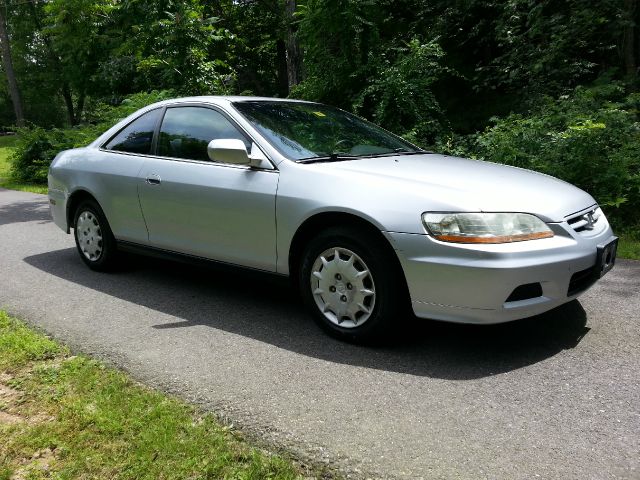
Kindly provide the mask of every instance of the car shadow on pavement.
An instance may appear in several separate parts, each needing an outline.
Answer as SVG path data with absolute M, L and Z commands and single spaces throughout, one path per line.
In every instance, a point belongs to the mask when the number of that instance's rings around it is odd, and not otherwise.
M 349 344 L 335 340 L 320 331 L 305 312 L 297 295 L 286 278 L 226 267 L 201 267 L 135 256 L 128 257 L 126 270 L 108 274 L 92 272 L 82 263 L 73 247 L 27 257 L 25 262 L 45 272 L 114 297 L 175 317 L 177 321 L 153 325 L 154 329 L 167 330 L 203 325 L 244 336 L 304 355 L 328 361 L 420 376 L 459 380 L 479 378 L 513 370 L 544 360 L 564 350 L 575 347 L 589 330 L 586 326 L 586 314 L 579 302 L 573 301 L 551 312 L 528 319 L 497 325 L 462 325 L 408 318 L 399 336 L 384 346 L 368 347 Z
M 48 205 L 45 200 L 38 199 L 36 200 L 27 200 L 15 202 L 0 206 L 0 226 L 14 223 L 25 222 L 30 222 L 34 221 L 44 223 L 48 223 L 52 221 L 50 211 Z

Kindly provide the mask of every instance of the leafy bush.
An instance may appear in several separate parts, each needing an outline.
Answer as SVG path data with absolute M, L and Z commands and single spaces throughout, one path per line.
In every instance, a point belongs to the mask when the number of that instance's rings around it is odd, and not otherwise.
M 562 96 L 558 99 L 544 98 L 537 108 L 528 115 L 513 114 L 505 118 L 494 120 L 494 125 L 483 132 L 468 137 L 450 136 L 441 138 L 435 147 L 439 150 L 448 153 L 473 157 L 539 171 L 565 180 L 585 190 L 594 196 L 616 223 L 621 226 L 640 225 L 640 123 L 638 115 L 640 108 L 640 94 L 626 95 L 622 84 L 610 83 L 589 88 L 578 87 L 571 95 Z
M 87 126 L 66 129 L 55 128 L 48 130 L 38 127 L 20 129 L 15 151 L 11 159 L 12 163 L 11 176 L 12 180 L 19 182 L 32 183 L 47 183 L 47 171 L 52 160 L 60 151 L 87 145 L 102 132 L 94 126 Z
M 155 102 L 170 98 L 175 95 L 170 90 L 160 92 L 140 93 L 129 96 L 116 106 L 103 103 L 98 103 L 92 106 L 88 117 L 92 123 L 64 129 L 58 128 L 46 130 L 39 127 L 27 127 L 18 130 L 18 139 L 15 150 L 12 156 L 12 167 L 11 174 L 12 180 L 19 182 L 42 184 L 47 183 L 47 174 L 50 163 L 60 151 L 85 146 L 90 143 L 102 133 L 120 120 L 141 108 Z
M 376 73 L 365 88 L 358 95 L 355 102 L 355 109 L 366 116 L 370 109 L 374 121 L 388 129 L 400 133 L 409 140 L 418 143 L 432 143 L 435 137 L 440 134 L 447 122 L 444 117 L 442 109 L 433 91 L 433 85 L 444 77 L 456 74 L 451 70 L 443 65 L 444 52 L 436 41 L 423 43 L 415 37 L 405 47 L 392 49 L 395 59 L 390 60 L 388 53 L 370 62 L 376 66 Z

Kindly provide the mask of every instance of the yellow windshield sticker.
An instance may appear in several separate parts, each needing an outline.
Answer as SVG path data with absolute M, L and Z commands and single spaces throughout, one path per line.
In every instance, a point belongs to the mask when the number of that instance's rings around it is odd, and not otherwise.
M 320 117 L 324 117 L 327 116 L 323 113 L 318 111 L 314 111 L 316 112 L 312 112 L 317 116 Z

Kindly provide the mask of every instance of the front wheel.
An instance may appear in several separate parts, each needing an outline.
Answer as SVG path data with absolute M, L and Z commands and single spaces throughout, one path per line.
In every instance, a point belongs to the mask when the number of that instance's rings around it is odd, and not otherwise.
M 85 200 L 80 204 L 76 210 L 74 218 L 74 235 L 77 248 L 81 258 L 89 268 L 99 271 L 107 271 L 115 268 L 117 257 L 117 250 L 116 243 L 106 218 L 100 206 L 94 200 Z
M 299 284 L 304 301 L 319 326 L 332 335 L 341 339 L 356 342 L 377 341 L 387 335 L 394 327 L 398 328 L 406 313 L 406 294 L 403 288 L 404 281 L 392 251 L 383 244 L 381 239 L 375 239 L 365 230 L 343 227 L 336 227 L 327 230 L 313 239 L 305 250 L 299 274 Z

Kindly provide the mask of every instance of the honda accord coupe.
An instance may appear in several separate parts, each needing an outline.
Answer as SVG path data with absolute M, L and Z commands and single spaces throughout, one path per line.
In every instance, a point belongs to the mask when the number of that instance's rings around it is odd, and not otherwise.
M 206 96 L 171 100 L 150 105 L 118 123 L 86 147 L 60 152 L 50 166 L 48 183 L 51 212 L 56 225 L 68 233 L 73 230 L 80 258 L 93 270 L 107 270 L 115 265 L 119 252 L 129 250 L 231 264 L 291 277 L 316 322 L 329 333 L 347 340 L 366 341 L 389 333 L 412 310 L 417 317 L 468 323 L 498 323 L 536 315 L 575 299 L 614 266 L 617 240 L 596 201 L 589 194 L 559 179 L 519 168 L 437 154 L 423 150 L 388 131 L 337 108 L 310 102 L 267 98 Z

